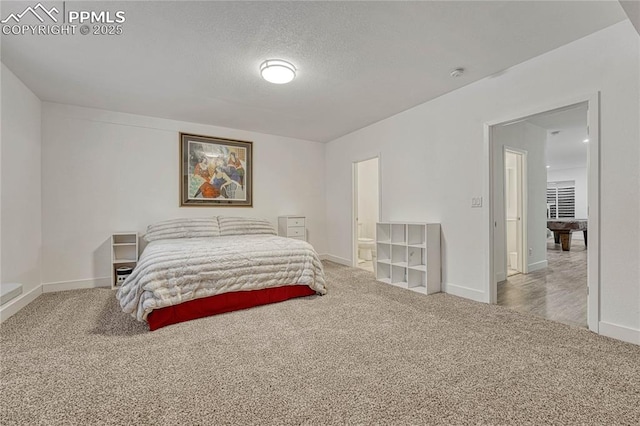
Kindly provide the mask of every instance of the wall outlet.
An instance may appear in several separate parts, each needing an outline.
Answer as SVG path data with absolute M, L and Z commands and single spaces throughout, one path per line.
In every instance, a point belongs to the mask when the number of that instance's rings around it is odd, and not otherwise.
M 473 208 L 477 208 L 482 207 L 482 197 L 472 197 L 471 206 Z
M 528 253 L 529 251 L 529 256 L 532 256 L 533 252 L 533 248 L 529 248 Z

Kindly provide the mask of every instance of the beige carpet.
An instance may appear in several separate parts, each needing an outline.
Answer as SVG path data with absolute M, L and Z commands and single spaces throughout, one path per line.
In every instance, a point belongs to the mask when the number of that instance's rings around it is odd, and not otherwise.
M 2 364 L 0 392 L 1 411 L 0 425 L 22 424 L 173 424 L 525 424 L 638 424 L 640 420 L 640 347 L 527 315 L 442 294 L 426 296 L 375 282 L 369 272 L 326 263 L 329 295 L 295 300 L 171 326 L 152 333 L 117 309 L 113 291 L 97 289 L 45 294 L 3 324 L 0 330 Z

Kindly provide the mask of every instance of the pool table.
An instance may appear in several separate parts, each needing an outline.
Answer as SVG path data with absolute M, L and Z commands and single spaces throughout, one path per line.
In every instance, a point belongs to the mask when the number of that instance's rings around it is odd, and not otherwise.
M 588 223 L 587 219 L 575 219 L 572 218 L 568 219 L 548 219 L 547 224 L 548 229 L 552 231 L 554 234 L 555 243 L 561 243 L 563 251 L 570 251 L 571 245 L 571 234 L 574 232 L 578 232 L 582 231 L 584 235 L 585 246 L 587 246 L 587 227 Z

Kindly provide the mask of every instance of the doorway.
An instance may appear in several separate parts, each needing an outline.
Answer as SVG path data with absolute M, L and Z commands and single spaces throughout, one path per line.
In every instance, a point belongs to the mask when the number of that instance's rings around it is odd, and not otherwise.
M 506 251 L 506 256 L 504 260 L 506 264 L 507 277 L 523 273 L 527 273 L 526 263 L 523 262 L 526 244 L 526 217 L 525 198 L 527 190 L 526 185 L 526 151 L 505 147 L 504 154 L 505 173 L 504 174 L 505 182 L 504 186 L 505 190 L 505 231 L 506 239 L 505 243 Z
M 599 324 L 599 92 L 591 95 L 487 124 L 485 135 L 489 168 L 489 261 L 488 302 L 503 304 L 513 309 L 526 311 L 551 320 L 586 327 L 598 333 Z M 508 151 L 527 151 L 523 158 L 523 173 L 522 238 L 526 241 L 519 245 L 517 219 L 511 228 L 515 229 L 515 238 L 509 230 L 508 219 L 512 219 L 514 200 L 517 212 L 519 199 L 508 199 L 520 185 L 518 181 L 517 160 Z M 555 221 L 566 221 L 573 231 L 564 236 L 570 244 L 562 245 L 548 229 L 556 227 Z M 516 247 L 521 246 L 520 256 L 510 256 L 509 238 Z M 508 278 L 512 264 L 521 267 L 521 273 Z M 583 170 L 584 188 L 580 190 L 577 170 Z M 550 143 L 554 143 L 558 158 L 550 159 Z M 507 296 L 505 281 L 516 291 Z M 581 157 L 581 168 L 571 162 Z M 567 203 L 575 199 L 575 208 L 568 208 Z M 588 249 L 586 228 L 582 240 L 583 226 L 588 227 Z M 560 136 L 566 137 L 566 143 L 559 143 Z M 554 189 L 556 202 L 550 201 Z M 577 150 L 583 152 L 577 158 L 574 154 Z M 563 227 L 558 233 L 568 233 Z M 569 168 L 575 176 L 568 176 Z M 584 207 L 579 201 L 582 196 Z
M 375 273 L 376 247 L 376 224 L 379 220 L 379 204 L 380 200 L 379 187 L 379 158 L 375 157 L 363 161 L 355 162 L 353 166 L 354 187 L 353 224 L 353 266 Z

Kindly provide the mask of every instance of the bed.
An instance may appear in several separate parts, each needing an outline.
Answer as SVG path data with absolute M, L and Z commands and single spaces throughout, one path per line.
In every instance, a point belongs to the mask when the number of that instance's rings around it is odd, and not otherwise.
M 304 241 L 279 237 L 269 222 L 257 219 L 222 217 L 187 219 L 176 219 L 149 226 L 144 238 L 148 242 L 135 269 L 117 292 L 117 297 L 124 312 L 130 314 L 139 321 L 146 321 L 152 331 L 171 324 L 217 314 L 316 294 L 321 295 L 326 293 L 323 269 L 319 257 L 311 245 Z

